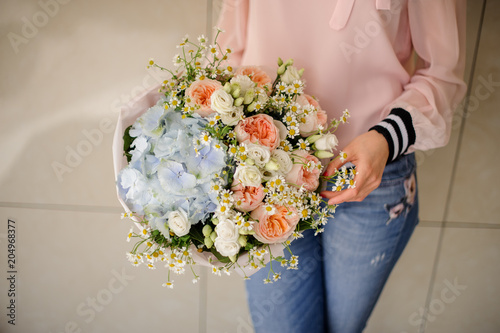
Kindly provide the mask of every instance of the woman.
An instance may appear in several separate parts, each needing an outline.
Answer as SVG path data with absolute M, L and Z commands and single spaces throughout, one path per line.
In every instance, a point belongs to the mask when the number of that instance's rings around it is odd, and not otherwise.
M 299 255 L 299 271 L 284 271 L 282 281 L 266 286 L 261 280 L 268 275 L 266 270 L 256 273 L 246 285 L 255 332 L 362 332 L 386 281 L 418 222 L 418 201 L 415 174 L 414 150 L 427 150 L 445 145 L 449 138 L 453 111 L 465 93 L 463 78 L 465 46 L 465 0 L 316 0 L 312 1 L 290 0 L 228 0 L 224 4 L 218 26 L 226 31 L 220 37 L 220 44 L 234 49 L 230 60 L 236 65 L 259 65 L 274 67 L 277 57 L 294 59 L 294 66 L 305 69 L 306 91 L 313 94 L 330 117 L 338 117 L 346 107 L 351 115 L 348 125 L 341 126 L 336 133 L 347 157 L 347 161 L 333 160 L 326 169 L 326 176 L 349 161 L 357 167 L 356 187 L 338 192 L 326 190 L 321 193 L 330 204 L 340 204 L 333 220 L 329 221 L 321 237 L 315 237 L 309 232 L 292 244 L 294 254 Z

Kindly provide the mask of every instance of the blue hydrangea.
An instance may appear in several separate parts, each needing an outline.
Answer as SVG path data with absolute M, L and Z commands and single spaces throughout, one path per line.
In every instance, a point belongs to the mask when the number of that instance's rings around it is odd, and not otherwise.
M 136 121 L 129 132 L 134 139 L 131 152 L 132 157 L 129 165 L 119 173 L 117 181 L 120 196 L 136 214 L 149 216 L 150 225 L 164 234 L 167 230 L 165 224 L 167 213 L 181 208 L 186 211 L 191 224 L 195 224 L 208 218 L 209 214 L 214 212 L 217 206 L 216 194 L 209 191 L 216 174 L 220 174 L 226 166 L 227 159 L 226 150 L 214 147 L 218 140 L 213 140 L 208 144 L 195 150 L 194 139 L 199 137 L 206 127 L 208 121 L 196 115 L 183 118 L 181 113 L 173 109 L 165 110 L 162 99 L 156 105 L 150 108 L 140 117 Z

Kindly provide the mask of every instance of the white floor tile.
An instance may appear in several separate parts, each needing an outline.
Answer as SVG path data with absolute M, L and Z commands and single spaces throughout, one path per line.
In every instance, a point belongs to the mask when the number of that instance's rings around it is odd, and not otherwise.
M 367 333 L 399 333 L 404 332 L 411 333 L 418 332 L 419 326 L 415 318 L 424 307 L 431 276 L 434 258 L 436 251 L 439 235 L 439 228 L 425 227 L 417 227 L 401 257 L 395 267 L 372 314 L 365 331 Z
M 162 331 L 198 332 L 200 287 L 192 284 L 190 276 L 174 277 L 175 288 L 171 290 L 160 286 L 166 281 L 167 269 L 163 267 L 153 270 L 142 267 L 134 267 L 125 259 L 125 252 L 131 250 L 133 244 L 125 241 L 131 221 L 120 219 L 119 215 L 107 214 L 64 212 L 0 208 L 0 234 L 6 235 L 8 218 L 16 222 L 15 278 L 16 326 L 9 325 L 3 314 L 0 324 L 0 332 L 64 332 L 67 325 L 80 328 L 82 332 L 138 332 L 144 329 Z M 3 292 L 8 289 L 7 271 L 13 270 L 7 266 L 6 238 L 0 238 L 1 253 L 0 266 L 4 276 L 0 281 L 0 288 Z M 1 307 L 5 310 L 10 299 L 5 292 L 0 300 Z
M 500 198 L 500 179 L 497 174 L 500 161 L 500 150 L 498 144 L 500 140 L 500 115 L 497 110 L 500 103 L 500 46 L 498 42 L 498 32 L 500 28 L 500 3 L 496 1 L 488 1 L 486 9 L 478 55 L 469 104 L 469 110 L 462 141 L 456 175 L 447 220 L 461 222 L 500 223 L 500 207 L 498 203 Z
M 447 228 L 445 232 L 433 292 L 428 308 L 426 333 L 442 333 L 446 332 L 463 333 L 473 332 L 492 333 L 500 331 L 500 319 L 498 315 L 498 309 L 500 309 L 500 283 L 498 277 L 500 273 L 500 267 L 498 260 L 500 253 L 500 229 L 471 229 Z

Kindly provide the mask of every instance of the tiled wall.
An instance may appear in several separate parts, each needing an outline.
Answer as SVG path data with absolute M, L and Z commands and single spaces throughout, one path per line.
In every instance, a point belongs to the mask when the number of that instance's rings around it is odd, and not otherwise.
M 174 290 L 161 288 L 167 271 L 160 268 L 154 271 L 130 266 L 123 255 L 132 245 L 125 242 L 130 223 L 120 219 L 121 209 L 116 199 L 110 147 L 118 107 L 158 81 L 158 75 L 144 69 L 150 56 L 166 65 L 177 51 L 175 44 L 187 33 L 193 37 L 211 30 L 220 7 L 221 0 L 147 0 L 139 2 L 80 0 L 1 0 L 0 5 L 0 153 L 0 309 L 0 332 L 125 332 L 150 331 L 173 332 L 252 332 L 242 281 L 238 276 L 216 278 L 202 269 L 202 280 L 193 286 L 190 276 L 176 277 Z M 443 332 L 500 332 L 500 286 L 500 198 L 498 177 L 500 130 L 500 50 L 498 41 L 500 28 L 500 0 L 470 0 L 468 4 L 467 63 L 468 99 L 457 110 L 451 141 L 447 147 L 419 155 L 421 222 L 393 272 L 365 332 Z M 16 326 L 8 324 L 9 280 L 7 241 L 8 219 L 15 221 L 16 231 Z

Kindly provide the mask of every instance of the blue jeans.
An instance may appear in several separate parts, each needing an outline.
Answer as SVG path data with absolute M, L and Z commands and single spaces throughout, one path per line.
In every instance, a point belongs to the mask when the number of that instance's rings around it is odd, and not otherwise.
M 324 332 L 347 333 L 362 332 L 390 273 L 406 245 L 418 221 L 418 200 L 415 173 L 416 164 L 414 154 L 410 154 L 400 158 L 386 166 L 380 186 L 361 202 L 350 202 L 339 205 L 333 218 L 326 224 L 324 233 L 315 237 L 312 231 L 304 231 L 304 238 L 293 241 L 291 247 L 294 255 L 299 255 L 299 270 L 287 270 L 278 263 L 273 261 L 274 270 L 282 272 L 282 279 L 271 284 L 264 284 L 263 279 L 267 277 L 269 271 L 267 267 L 254 274 L 246 283 L 248 300 L 255 332 L 319 333 Z

